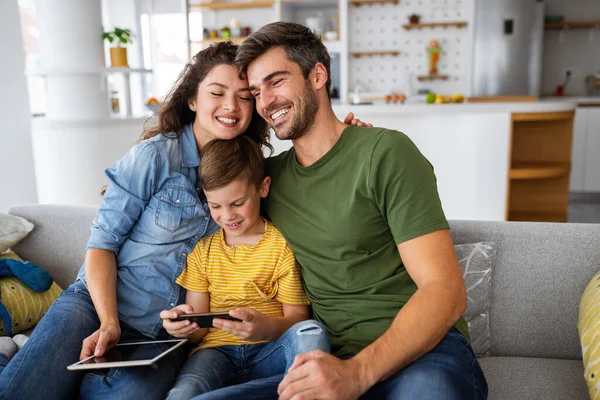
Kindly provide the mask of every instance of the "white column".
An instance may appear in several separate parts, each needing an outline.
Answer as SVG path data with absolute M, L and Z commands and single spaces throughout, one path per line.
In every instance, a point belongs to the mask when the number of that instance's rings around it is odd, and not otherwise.
M 61 120 L 80 120 L 109 118 L 109 111 L 105 76 L 102 72 L 104 65 L 101 2 L 97 0 L 36 0 L 37 14 L 40 37 L 40 68 L 49 71 L 46 78 L 47 96 L 47 118 Z
M 0 64 L 0 84 L 3 94 L 0 98 L 0 212 L 6 213 L 10 207 L 21 204 L 37 202 L 31 138 L 30 113 L 29 109 L 26 79 L 24 73 L 25 66 L 23 44 L 20 23 L 18 4 L 17 0 L 2 0 L 0 4 L 0 24 L 4 38 L 2 48 L 6 56 Z

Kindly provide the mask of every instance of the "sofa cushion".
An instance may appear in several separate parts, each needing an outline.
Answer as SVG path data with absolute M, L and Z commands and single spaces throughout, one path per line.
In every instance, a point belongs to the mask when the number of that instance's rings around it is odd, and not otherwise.
M 582 296 L 579 313 L 578 329 L 581 343 L 584 368 L 584 375 L 589 391 L 590 399 L 600 399 L 600 271 L 590 282 L 587 286 Z
M 493 357 L 479 358 L 479 362 L 484 372 L 488 384 L 489 394 L 489 400 L 536 400 L 540 399 L 549 400 L 568 400 L 588 399 L 588 394 L 583 376 L 583 366 L 581 360 L 572 360 L 514 357 Z
M 37 324 L 44 314 L 59 296 L 63 290 L 54 282 L 48 291 L 42 292 L 37 292 L 27 286 L 15 277 L 5 277 L 0 279 L 0 298 L 2 303 L 6 309 L 12 323 L 12 327 L 5 327 L 1 319 L 0 322 L 0 336 L 13 335 L 29 329 Z M 8 252 L 0 255 L 1 258 L 21 259 L 14 253 Z
M 470 341 L 474 351 L 477 356 L 485 356 L 490 354 L 491 341 L 490 336 L 490 318 L 489 314 L 490 308 L 492 267 L 496 248 L 495 243 L 491 242 L 482 242 L 478 243 L 464 244 L 454 246 L 457 257 L 462 270 L 467 292 L 467 308 L 463 317 L 468 322 Z
M 20 217 L 0 213 L 0 254 L 3 253 L 13 246 L 26 236 L 34 227 L 34 225 L 25 219 Z

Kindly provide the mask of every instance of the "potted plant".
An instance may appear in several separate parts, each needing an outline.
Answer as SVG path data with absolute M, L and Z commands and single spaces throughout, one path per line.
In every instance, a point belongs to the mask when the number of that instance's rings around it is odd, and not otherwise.
M 134 36 L 130 29 L 114 28 L 114 30 L 106 32 L 103 32 L 103 39 L 108 40 L 111 45 L 116 44 L 110 49 L 111 67 L 128 67 L 127 53 L 127 49 L 120 45 L 132 44 Z

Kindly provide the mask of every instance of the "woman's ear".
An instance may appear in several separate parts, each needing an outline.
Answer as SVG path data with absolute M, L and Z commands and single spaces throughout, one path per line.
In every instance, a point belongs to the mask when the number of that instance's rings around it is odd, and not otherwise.
M 196 112 L 196 105 L 195 103 L 190 101 L 191 102 L 188 102 L 189 109 L 193 112 Z
M 266 177 L 265 177 L 260 187 L 260 194 L 261 198 L 266 198 L 269 192 L 271 182 L 271 178 L 268 176 Z

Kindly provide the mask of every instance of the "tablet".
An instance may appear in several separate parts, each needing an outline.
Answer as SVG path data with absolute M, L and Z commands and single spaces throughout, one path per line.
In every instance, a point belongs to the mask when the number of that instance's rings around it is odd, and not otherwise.
M 188 339 L 172 339 L 174 340 L 151 341 L 124 343 L 120 343 L 100 357 L 92 356 L 68 366 L 67 370 L 84 370 L 110 368 L 132 367 L 141 366 L 152 366 L 163 357 L 186 343 Z M 171 344 L 168 348 L 158 345 L 165 343 Z
M 211 312 L 207 313 L 198 313 L 182 314 L 175 318 L 170 320 L 176 322 L 178 321 L 189 320 L 192 322 L 196 322 L 200 328 L 209 328 L 213 327 L 212 321 L 215 318 L 231 320 L 241 322 L 242 320 L 236 318 L 229 315 L 228 312 Z

